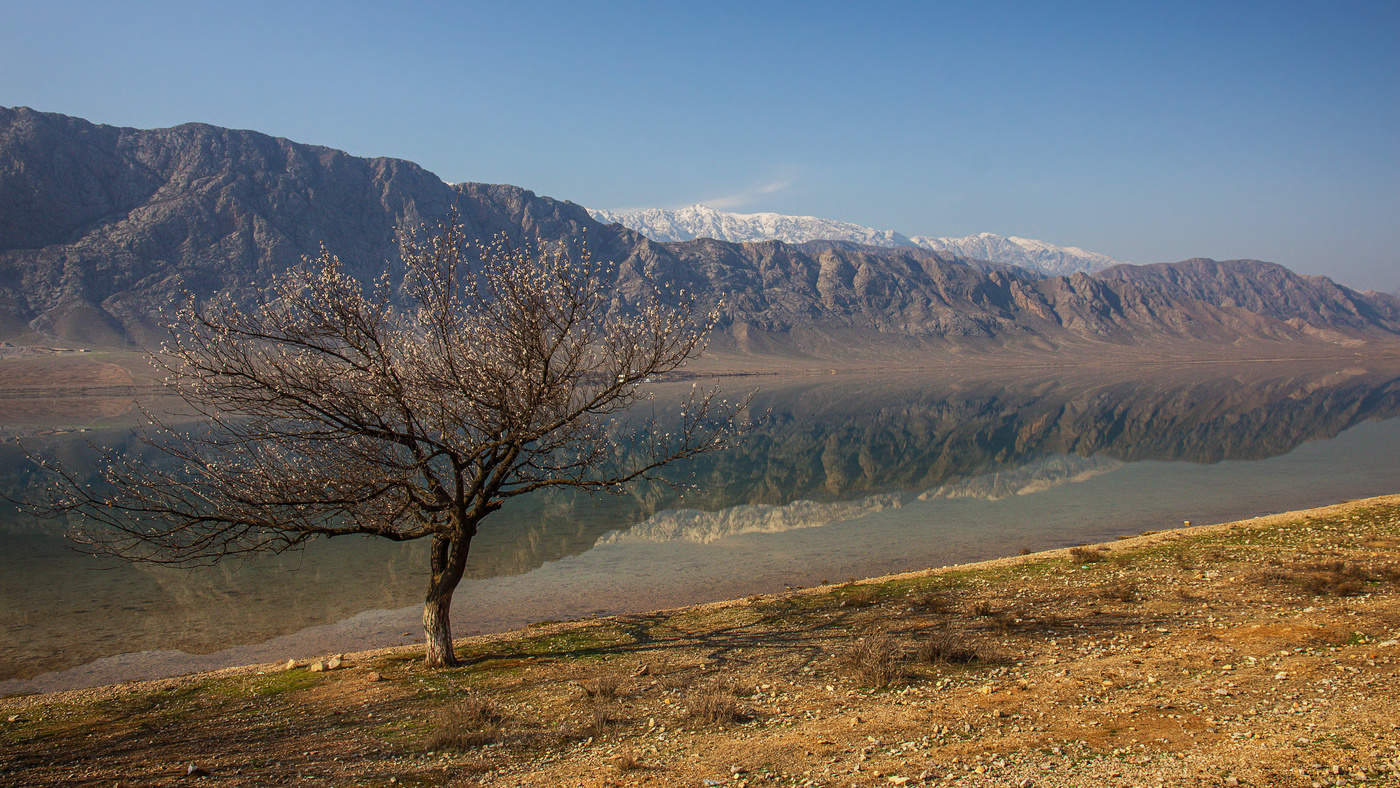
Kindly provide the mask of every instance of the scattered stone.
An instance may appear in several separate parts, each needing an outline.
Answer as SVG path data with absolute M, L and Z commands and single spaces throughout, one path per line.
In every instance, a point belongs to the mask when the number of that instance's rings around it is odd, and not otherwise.
M 634 675 L 639 677 L 649 675 L 651 670 L 648 663 L 643 663 L 634 671 Z
M 367 675 L 367 680 L 370 682 L 378 682 L 383 681 L 383 676 L 379 672 L 375 671 L 370 671 Z
M 331 657 L 327 662 L 325 666 L 327 670 L 335 670 L 341 667 L 344 663 L 343 655 L 338 654 Z
M 292 670 L 299 666 L 295 659 L 289 659 L 283 666 L 283 670 Z
M 199 778 L 209 776 L 210 772 L 193 763 L 189 763 L 186 769 L 186 777 Z
M 318 660 L 310 664 L 307 669 L 310 672 L 322 672 L 326 669 L 325 665 L 322 661 Z

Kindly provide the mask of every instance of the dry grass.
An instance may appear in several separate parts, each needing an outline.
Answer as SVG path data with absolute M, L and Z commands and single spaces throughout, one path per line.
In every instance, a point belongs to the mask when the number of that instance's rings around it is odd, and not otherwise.
M 880 600 L 880 590 L 877 586 L 869 584 L 848 585 L 843 588 L 841 607 L 867 607 L 877 604 Z
M 946 613 L 951 611 L 953 607 L 953 601 L 948 595 L 940 591 L 932 590 L 924 590 L 913 595 L 910 601 L 910 605 L 914 610 L 925 613 Z
M 982 657 L 980 650 L 945 630 L 940 630 L 931 634 L 920 642 L 915 651 L 915 657 L 919 662 L 927 664 L 970 664 L 980 661 Z
M 623 678 L 615 673 L 603 673 L 588 679 L 580 680 L 577 684 L 583 691 L 586 698 L 598 700 L 611 700 L 620 696 Z
M 896 642 L 887 636 L 878 635 L 861 638 L 846 654 L 844 660 L 846 664 L 863 684 L 876 688 L 883 688 L 904 677 L 904 654 Z
M 1368 582 L 1380 578 L 1359 564 L 1339 561 L 1326 561 L 1295 568 L 1269 568 L 1255 574 L 1254 579 L 1261 582 L 1294 586 L 1306 593 L 1315 596 L 1351 596 L 1364 593 Z
M 1070 548 L 1070 557 L 1072 562 L 1078 564 L 1087 564 L 1101 561 L 1105 558 L 1100 551 L 1091 548 L 1081 547 Z
M 500 709 L 488 700 L 479 697 L 469 696 L 444 710 L 435 729 L 425 744 L 425 749 L 429 751 L 460 751 L 496 742 L 502 738 L 506 717 Z
M 739 706 L 735 693 L 729 685 L 719 684 L 704 691 L 691 700 L 687 708 L 687 717 L 693 721 L 708 725 L 723 725 L 742 721 L 746 718 Z
M 626 720 L 622 707 L 618 704 L 606 701 L 591 701 L 588 706 L 584 727 L 585 735 L 595 738 L 601 737 L 618 725 Z
M 1141 598 L 1141 593 L 1137 583 L 1126 580 L 1120 580 L 1100 588 L 1100 593 L 1104 598 L 1125 603 L 1137 603 Z
M 619 772 L 629 772 L 646 769 L 645 765 L 635 751 L 627 750 L 620 753 L 613 759 L 614 765 Z
M 1015 612 L 1008 610 L 1004 610 L 994 613 L 991 617 L 991 622 L 994 629 L 999 633 L 1004 635 L 1013 631 L 1019 618 Z

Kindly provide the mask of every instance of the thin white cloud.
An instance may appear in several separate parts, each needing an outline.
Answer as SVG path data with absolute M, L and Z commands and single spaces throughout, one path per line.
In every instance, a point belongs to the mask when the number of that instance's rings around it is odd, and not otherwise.
M 783 191 L 791 187 L 796 179 L 790 178 L 781 178 L 759 184 L 739 192 L 701 201 L 706 205 L 716 209 L 729 210 L 745 207 L 761 197 Z

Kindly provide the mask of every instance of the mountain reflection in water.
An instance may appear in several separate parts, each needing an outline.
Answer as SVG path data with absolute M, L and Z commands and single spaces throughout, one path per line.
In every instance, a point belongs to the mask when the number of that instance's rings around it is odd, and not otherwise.
M 1084 538 L 1035 506 L 1075 509 L 1075 488 L 1111 489 L 1127 508 L 1157 484 L 1145 461 L 1205 464 L 1279 457 L 1306 442 L 1332 438 L 1356 424 L 1400 416 L 1400 376 L 1394 366 L 1350 367 L 1256 365 L 1079 371 L 1041 380 L 902 376 L 873 383 L 869 378 L 738 378 L 724 383 L 729 392 L 759 387 L 750 409 L 752 427 L 731 449 L 695 460 L 672 475 L 689 486 L 643 485 L 612 497 L 553 491 L 513 502 L 487 521 L 472 547 L 465 598 L 492 588 L 548 588 L 546 574 L 581 573 L 564 583 L 571 608 L 550 616 L 546 592 L 527 605 L 529 590 L 517 590 L 488 615 L 472 603 L 453 605 L 460 632 L 629 605 L 675 603 L 779 582 L 779 575 L 807 582 L 848 571 L 913 568 L 902 561 L 953 560 Z M 426 546 L 347 537 L 297 553 L 192 570 L 130 565 L 74 554 L 49 523 L 31 522 L 10 511 L 0 523 L 0 681 L 78 665 L 106 656 L 160 648 L 200 654 L 350 618 L 363 611 L 416 605 L 425 585 Z M 902 549 L 915 517 L 921 534 L 939 526 L 937 507 L 986 506 L 1020 500 L 1030 509 L 1009 509 L 951 553 Z M 1304 504 L 1395 491 L 1359 478 L 1343 457 L 1290 481 Z M 82 468 L 87 440 L 123 445 L 130 433 L 104 429 L 79 436 L 31 436 L 27 441 Z M 21 494 L 35 482 L 16 449 L 0 454 L 0 472 L 9 494 Z M 744 577 L 725 577 L 725 566 L 700 566 L 731 541 L 745 550 Z M 882 537 L 854 551 L 845 546 L 858 530 L 822 528 L 851 522 L 891 524 Z M 1192 515 L 1191 491 L 1183 488 L 1184 504 L 1170 513 L 1143 508 L 1141 516 L 1159 528 Z M 636 553 L 644 543 L 671 543 L 693 552 Z M 610 585 L 643 588 L 650 581 L 652 591 L 628 596 Z M 1092 523 L 1099 533 L 1121 526 L 1117 521 Z M 381 633 L 380 644 L 400 641 L 395 633 Z

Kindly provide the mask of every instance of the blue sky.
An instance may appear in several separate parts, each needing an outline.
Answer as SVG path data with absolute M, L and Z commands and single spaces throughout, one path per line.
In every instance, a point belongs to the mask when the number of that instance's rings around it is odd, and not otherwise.
M 757 3 L 753 2 L 625 3 L 78 3 L 3 3 L 0 104 L 29 106 L 119 125 L 154 127 L 193 121 L 257 130 L 350 151 L 412 159 L 450 181 L 509 182 L 594 207 L 677 206 L 702 201 L 741 211 L 767 210 L 838 218 L 912 234 L 959 235 L 980 231 L 1031 236 L 1145 263 L 1197 256 L 1263 258 L 1363 287 L 1400 288 L 1400 3 Z

